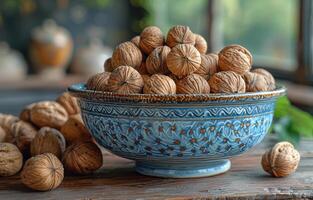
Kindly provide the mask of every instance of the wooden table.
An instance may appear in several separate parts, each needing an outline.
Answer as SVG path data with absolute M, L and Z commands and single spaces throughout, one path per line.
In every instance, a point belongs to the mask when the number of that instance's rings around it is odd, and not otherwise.
M 313 199 L 313 141 L 302 141 L 298 148 L 301 152 L 301 162 L 297 172 L 289 177 L 283 178 L 274 178 L 266 174 L 262 169 L 260 164 L 261 154 L 274 143 L 272 138 L 265 141 L 253 150 L 241 156 L 232 159 L 232 166 L 231 170 L 224 174 L 212 177 L 187 179 L 170 179 L 150 177 L 137 174 L 134 170 L 134 162 L 117 157 L 104 151 L 104 167 L 97 173 L 86 176 L 66 176 L 62 184 L 58 189 L 48 192 L 38 192 L 28 189 L 22 185 L 18 175 L 10 177 L 4 177 L 0 178 L 0 199 L 16 199 L 20 200 L 29 199 L 115 199 L 167 199 L 171 200 L 194 199 L 295 199 L 299 198 Z

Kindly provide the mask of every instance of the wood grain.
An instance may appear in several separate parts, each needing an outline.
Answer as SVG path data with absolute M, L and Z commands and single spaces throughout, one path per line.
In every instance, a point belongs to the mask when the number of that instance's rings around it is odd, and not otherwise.
M 302 141 L 299 147 L 302 156 L 300 165 L 296 173 L 286 178 L 274 178 L 266 174 L 262 169 L 260 164 L 261 154 L 274 142 L 271 140 L 267 140 L 253 150 L 241 156 L 232 159 L 232 167 L 230 171 L 224 174 L 212 177 L 187 179 L 171 179 L 150 177 L 137 174 L 134 170 L 134 162 L 117 157 L 106 152 L 103 154 L 105 163 L 103 167 L 99 172 L 86 176 L 79 176 L 67 175 L 65 179 L 59 188 L 53 191 L 47 192 L 38 192 L 28 189 L 22 185 L 18 175 L 11 177 L 4 177 L 0 178 L 0 199 L 41 199 L 45 200 L 56 199 L 142 199 L 160 199 L 177 200 L 200 199 L 299 199 L 303 198 L 308 199 L 313 199 L 313 148 L 312 150 L 313 141 Z

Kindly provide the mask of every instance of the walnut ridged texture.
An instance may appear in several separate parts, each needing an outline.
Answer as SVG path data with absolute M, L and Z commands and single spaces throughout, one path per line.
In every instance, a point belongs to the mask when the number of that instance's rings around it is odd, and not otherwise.
M 244 93 L 246 90 L 245 86 L 245 82 L 242 77 L 234 72 L 230 71 L 224 71 L 216 73 L 209 79 L 209 83 L 211 91 L 211 92 L 216 93 Z

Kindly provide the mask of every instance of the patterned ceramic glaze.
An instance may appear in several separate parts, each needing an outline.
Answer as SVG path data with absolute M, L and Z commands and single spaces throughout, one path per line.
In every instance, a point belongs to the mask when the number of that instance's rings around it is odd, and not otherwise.
M 157 95 L 144 95 L 140 94 L 126 95 L 92 91 L 87 91 L 84 84 L 76 84 L 69 88 L 70 93 L 78 98 L 84 120 L 88 128 L 98 143 L 115 154 L 136 161 L 136 170 L 140 173 L 153 176 L 183 178 L 215 175 L 226 171 L 231 167 L 228 158 L 245 152 L 260 142 L 267 133 L 272 122 L 276 98 L 286 92 L 282 86 L 274 91 L 242 94 L 214 94 L 192 95 L 171 95 L 167 96 Z

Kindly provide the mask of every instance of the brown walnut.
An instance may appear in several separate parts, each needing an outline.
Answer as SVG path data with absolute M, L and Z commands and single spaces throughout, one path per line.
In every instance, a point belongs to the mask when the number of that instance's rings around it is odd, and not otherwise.
M 128 94 L 141 93 L 143 88 L 144 83 L 142 78 L 138 71 L 133 68 L 129 66 L 120 66 L 113 71 L 108 81 L 108 90 L 114 93 L 124 94 Z
M 113 53 L 111 63 L 113 67 L 113 70 L 120 66 L 127 65 L 135 68 L 140 66 L 142 61 L 142 54 L 139 48 L 131 42 L 125 42 L 120 44 L 115 48 L 115 49 Z
M 31 124 L 27 122 L 22 121 L 18 121 L 11 126 L 11 130 L 12 132 L 15 136 L 16 140 L 16 144 L 17 146 L 24 155 L 28 155 L 29 154 L 31 141 L 34 139 L 37 133 L 37 129 Z
M 38 155 L 27 160 L 21 173 L 21 180 L 23 184 L 32 189 L 40 191 L 48 191 L 56 188 L 62 183 L 64 176 L 64 171 L 63 166 L 60 160 L 54 155 L 50 153 L 43 153 L 45 154 Z
M 110 77 L 111 73 L 112 72 L 104 72 L 96 74 L 89 78 L 86 84 L 86 86 L 88 90 L 101 91 L 107 91 L 108 89 L 108 81 Z
M 4 141 L 6 137 L 6 133 L 4 129 L 0 126 L 0 143 L 4 142 Z
M 188 26 L 176 25 L 169 30 L 166 41 L 167 45 L 172 48 L 173 47 L 179 44 L 187 44 L 194 45 L 195 43 L 196 38 L 194 34 L 194 32 L 193 34 Z
M 144 93 L 147 94 L 160 94 L 164 95 L 175 94 L 176 92 L 176 85 L 174 81 L 169 77 L 165 75 L 158 74 L 154 74 L 148 79 L 144 86 Z
M 176 46 L 170 51 L 170 52 L 167 57 L 167 64 L 168 68 L 171 72 L 177 76 L 186 76 L 193 73 L 199 69 L 201 62 L 201 58 L 200 54 L 197 49 L 193 46 L 188 44 L 180 44 Z
M 148 26 L 141 32 L 140 36 L 140 40 L 139 44 L 140 48 L 145 54 L 149 55 L 156 47 L 163 46 L 164 40 L 163 34 L 161 30 L 158 27 L 154 26 Z
M 101 151 L 97 145 L 93 142 L 92 141 L 89 141 L 85 142 L 81 142 L 73 144 L 67 148 L 64 154 L 63 160 L 64 164 L 66 170 L 75 174 L 87 174 L 97 170 L 98 169 L 102 166 L 103 160 Z
M 267 91 L 269 89 L 266 81 L 263 75 L 256 73 L 251 72 L 247 72 L 242 76 L 245 81 L 246 85 L 246 91 L 249 92 Z
M 10 143 L 0 143 L 0 176 L 10 176 L 15 174 L 21 170 L 23 163 L 23 156 L 22 154 L 16 146 Z
M 176 82 L 177 92 L 179 94 L 206 94 L 210 92 L 210 88 L 208 82 L 201 76 L 197 74 L 192 74 Z
M 52 101 L 43 101 L 37 103 L 32 107 L 30 112 L 31 122 L 34 124 L 38 127 L 42 127 L 46 126 L 58 129 L 60 129 L 62 125 L 66 122 L 68 118 L 68 114 L 66 110 L 59 103 Z
M 206 79 L 207 80 L 214 74 L 218 72 L 218 57 L 216 54 L 210 53 L 212 54 L 202 55 L 201 56 L 201 63 L 199 68 L 195 73 L 200 75 Z
M 136 36 L 134 36 L 130 41 L 134 44 L 139 48 L 140 46 L 139 47 L 140 41 L 140 36 L 138 35 Z
M 209 79 L 209 83 L 211 91 L 211 92 L 216 93 L 244 93 L 246 90 L 245 86 L 245 82 L 242 77 L 234 72 L 230 71 L 224 71 L 216 73 Z
M 231 71 L 235 72 L 240 75 L 242 75 L 249 71 L 251 69 L 252 61 L 252 56 L 250 52 L 245 48 L 239 45 L 231 45 L 225 47 L 220 51 L 218 55 L 219 59 L 219 66 L 221 71 Z
M 207 51 L 207 43 L 206 41 L 202 36 L 198 34 L 194 34 L 195 36 L 195 45 L 194 45 L 196 49 L 201 53 L 199 54 L 205 54 Z
M 257 73 L 263 75 L 266 81 L 267 87 L 268 85 L 268 90 L 274 90 L 276 87 L 275 80 L 271 73 L 266 70 L 261 68 L 256 68 L 258 69 L 253 69 L 252 72 Z
M 141 75 L 148 74 L 146 63 L 147 62 L 143 61 L 140 66 L 140 67 L 135 68 Z
M 168 55 L 171 50 L 168 46 L 161 46 L 154 49 L 147 58 L 146 62 L 147 70 L 151 75 L 159 73 L 162 74 L 166 74 L 170 73 L 170 72 L 167 66 L 166 60 Z
M 80 113 L 80 109 L 76 98 L 72 96 L 71 96 L 69 92 L 63 92 L 56 100 L 56 102 L 63 106 L 69 115 L 73 115 L 78 114 Z
M 3 140 L 2 142 L 14 143 L 15 142 L 15 138 L 13 133 L 11 131 L 11 126 L 20 119 L 15 116 L 8 114 L 1 114 L 0 112 L 0 127 L 5 131 L 5 135 L 3 136 Z
M 27 105 L 21 112 L 19 116 L 20 120 L 26 121 L 27 122 L 31 122 L 30 116 L 30 112 L 32 108 L 36 103 L 32 103 L 32 104 Z
M 300 155 L 299 153 L 290 142 L 280 142 L 275 145 L 272 149 L 268 151 L 262 156 L 262 160 L 261 163 L 264 170 L 270 174 L 275 177 L 283 177 L 289 175 L 294 172 L 295 172 L 298 166 L 300 159 Z
M 105 60 L 104 65 L 104 71 L 107 72 L 111 72 L 115 69 L 114 68 L 112 64 L 112 58 L 109 58 Z

